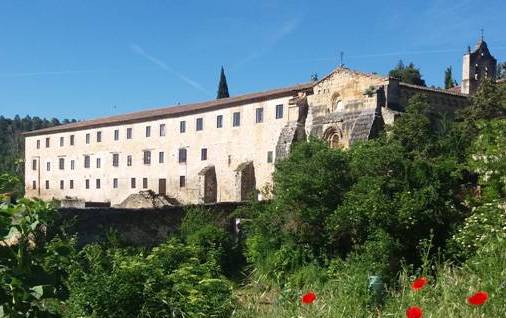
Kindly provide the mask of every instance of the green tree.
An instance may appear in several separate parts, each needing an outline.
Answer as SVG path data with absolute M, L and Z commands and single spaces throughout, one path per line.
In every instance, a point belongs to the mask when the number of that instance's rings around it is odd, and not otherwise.
M 483 119 L 487 120 L 497 118 L 502 118 L 506 117 L 506 86 L 496 84 L 490 80 L 483 80 L 477 91 L 471 98 L 470 106 L 460 112 L 460 118 L 471 123 Z
M 229 96 L 229 92 L 226 77 L 225 75 L 223 66 L 222 65 L 220 75 L 220 79 L 218 87 L 217 99 L 226 98 L 230 97 Z
M 389 72 L 389 76 L 399 79 L 402 82 L 422 86 L 426 86 L 425 82 L 422 78 L 422 76 L 419 69 L 415 67 L 413 63 L 409 63 L 409 65 L 405 66 L 401 59 L 397 66 Z
M 456 82 L 453 77 L 452 71 L 452 67 L 450 65 L 445 71 L 445 77 L 444 79 L 445 89 L 448 89 L 456 86 Z

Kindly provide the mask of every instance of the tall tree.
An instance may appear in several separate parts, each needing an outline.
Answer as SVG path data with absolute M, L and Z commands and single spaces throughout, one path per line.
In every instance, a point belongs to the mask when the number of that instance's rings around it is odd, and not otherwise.
M 445 77 L 444 79 L 445 89 L 448 89 L 453 87 L 456 86 L 456 82 L 453 77 L 452 71 L 452 67 L 450 65 L 445 71 Z
M 217 99 L 226 98 L 230 97 L 229 96 L 229 94 L 227 82 L 225 75 L 223 65 L 221 68 L 220 79 L 218 88 Z
M 401 59 L 397 66 L 389 72 L 389 76 L 399 79 L 402 82 L 422 86 L 426 86 L 425 82 L 422 78 L 422 76 L 419 69 L 415 67 L 413 63 L 409 63 L 409 65 L 405 66 Z

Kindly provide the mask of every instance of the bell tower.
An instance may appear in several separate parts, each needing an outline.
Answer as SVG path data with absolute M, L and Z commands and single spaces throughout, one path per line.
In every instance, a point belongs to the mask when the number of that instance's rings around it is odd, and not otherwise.
M 497 60 L 491 55 L 486 43 L 483 38 L 483 32 L 480 39 L 473 50 L 469 47 L 467 53 L 463 56 L 462 76 L 461 93 L 471 95 L 475 93 L 483 79 L 487 78 L 492 80 L 496 79 Z

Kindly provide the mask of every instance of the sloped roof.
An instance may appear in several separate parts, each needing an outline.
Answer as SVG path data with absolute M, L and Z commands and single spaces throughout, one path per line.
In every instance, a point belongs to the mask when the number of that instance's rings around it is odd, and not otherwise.
M 463 97 L 468 97 L 468 95 L 453 91 L 438 88 L 434 88 L 422 86 L 400 82 L 399 81 L 399 86 L 404 87 L 416 89 L 424 91 L 439 93 L 456 96 Z
M 25 136 L 32 136 L 44 134 L 49 134 L 87 129 L 109 126 L 120 125 L 172 117 L 176 117 L 189 114 L 230 107 L 248 103 L 261 102 L 269 99 L 293 96 L 302 91 L 312 90 L 313 83 L 305 83 L 283 88 L 220 99 L 197 103 L 160 108 L 112 116 L 89 120 L 36 130 L 24 133 Z

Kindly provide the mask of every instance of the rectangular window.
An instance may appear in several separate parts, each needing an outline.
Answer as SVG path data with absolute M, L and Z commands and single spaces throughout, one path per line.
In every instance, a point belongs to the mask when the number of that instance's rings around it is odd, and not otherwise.
M 34 191 L 37 187 L 36 181 L 34 179 L 32 182 L 32 188 Z
M 96 189 L 100 189 L 101 187 L 101 180 L 100 179 L 96 179 Z
M 180 133 L 185 133 L 186 129 L 186 122 L 184 121 L 180 121 Z
M 98 131 L 96 135 L 96 139 L 97 143 L 101 142 L 102 140 L 102 132 L 100 131 Z
M 132 128 L 127 128 L 127 139 L 132 139 L 133 131 L 132 133 Z
M 233 115 L 233 127 L 239 127 L 240 125 L 240 112 L 234 112 Z
M 40 140 L 37 140 L 36 143 L 36 148 L 39 149 L 40 149 Z
M 159 152 L 159 163 L 164 163 L 164 152 Z
M 217 115 L 216 127 L 218 128 L 222 128 L 223 126 L 223 115 Z
M 118 179 L 117 178 L 113 178 L 113 188 L 116 188 L 114 189 L 118 188 Z
M 101 158 L 96 158 L 96 168 L 101 168 Z
M 196 130 L 198 131 L 202 131 L 203 129 L 203 118 L 197 118 L 196 121 Z
M 85 142 L 86 144 L 90 144 L 90 135 L 88 132 L 85 137 Z
M 119 165 L 119 154 L 113 154 L 113 165 L 114 167 L 118 167 Z
M 207 160 L 207 148 L 202 148 L 201 151 L 201 160 L 203 161 Z
M 45 144 L 46 148 L 49 148 L 50 146 L 50 138 L 46 138 L 45 140 Z
M 145 165 L 150 165 L 151 163 L 151 151 L 145 151 L 143 152 L 144 154 L 143 156 L 144 162 Z
M 284 118 L 283 117 L 283 105 L 281 104 L 277 105 L 276 106 L 276 111 L 275 115 L 276 119 Z
M 33 159 L 35 160 L 32 160 L 32 170 L 37 170 L 37 160 Z
M 179 163 L 186 163 L 187 157 L 187 149 L 183 148 L 180 148 L 179 151 L 178 155 L 178 159 Z
M 136 179 L 135 178 L 131 178 L 131 188 L 134 189 L 136 188 Z
M 64 188 L 64 180 L 60 180 L 60 189 L 63 190 Z
M 164 124 L 160 124 L 159 129 L 159 135 L 162 137 L 166 135 L 166 125 Z
M 151 126 L 146 126 L 145 131 L 145 133 L 146 137 L 150 137 L 151 135 Z
M 74 170 L 75 168 L 75 161 L 73 160 L 71 160 L 70 164 L 71 162 L 71 170 Z
M 143 189 L 147 189 L 148 187 L 148 178 L 143 178 Z
M 84 168 L 90 168 L 90 157 L 89 155 L 85 155 L 84 158 Z
M 273 151 L 268 151 L 267 156 L 267 161 L 268 163 L 272 163 L 273 161 Z
M 74 189 L 74 180 L 70 180 L 69 183 L 69 187 L 70 189 Z
M 90 188 L 90 181 L 91 180 L 87 179 L 85 181 L 85 188 L 88 189 Z
M 64 170 L 64 158 L 59 158 L 59 168 L 60 170 Z
M 70 144 L 72 147 L 75 143 L 75 136 L 74 135 L 70 135 Z
M 119 140 L 119 129 L 115 129 L 117 130 L 114 130 L 114 140 L 117 141 Z
M 127 157 L 127 166 L 132 166 L 132 157 L 133 156 L 129 155 Z
M 60 137 L 60 147 L 63 147 L 64 145 L 64 137 Z
M 180 181 L 179 179 L 180 187 L 182 188 L 186 186 L 186 180 L 185 176 L 180 176 Z
M 49 180 L 46 180 L 45 183 L 45 188 L 47 189 L 51 188 L 49 186 Z
M 263 108 L 256 108 L 256 123 L 262 123 L 263 121 Z
M 50 162 L 47 162 L 46 165 L 46 170 L 49 171 L 50 171 Z

